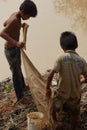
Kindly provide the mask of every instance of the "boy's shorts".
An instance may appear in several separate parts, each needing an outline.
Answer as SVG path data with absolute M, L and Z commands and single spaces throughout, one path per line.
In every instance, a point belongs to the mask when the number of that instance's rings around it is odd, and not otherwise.
M 64 100 L 59 96 L 55 97 L 54 97 L 51 102 L 50 107 L 50 114 L 52 115 L 53 112 L 58 112 L 58 113 L 62 111 L 63 111 L 69 114 L 70 115 L 75 116 L 80 114 L 80 98 L 79 100 L 75 98 L 74 99 L 72 98 L 68 99 L 64 104 Z
M 72 116 L 76 117 L 79 116 L 80 112 L 80 100 L 76 99 L 71 99 L 71 98 L 65 102 L 65 101 L 62 97 L 58 96 L 56 97 L 55 97 L 52 99 L 50 101 L 49 116 L 49 120 L 52 128 L 52 130 L 56 130 L 62 128 L 62 121 L 64 120 L 62 120 L 65 116 L 67 114 L 69 118 Z M 64 113 L 65 111 L 65 115 Z
M 64 102 L 63 108 L 64 112 L 66 112 L 70 114 L 71 115 L 76 116 L 80 114 L 80 98 L 79 100 L 77 99 L 69 99 L 65 104 Z

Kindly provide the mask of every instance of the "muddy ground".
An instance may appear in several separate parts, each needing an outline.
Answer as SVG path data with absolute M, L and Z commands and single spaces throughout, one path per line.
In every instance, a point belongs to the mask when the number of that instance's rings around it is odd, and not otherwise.
M 32 102 L 28 105 L 24 105 L 20 103 L 16 105 L 15 106 L 16 98 L 14 90 L 12 81 L 10 77 L 8 78 L 7 78 L 0 82 L 0 130 L 27 130 L 27 114 L 34 111 L 37 111 L 37 109 L 31 94 L 30 90 L 25 93 L 25 95 L 29 97 L 31 101 Z M 82 87 L 82 91 L 81 108 L 80 120 L 79 123 L 77 125 L 77 130 L 87 130 L 87 84 L 83 84 Z M 62 122 L 63 122 L 63 130 L 70 130 L 70 125 L 68 117 L 68 115 L 65 115 Z M 53 87 L 55 87 L 55 81 L 53 81 L 54 83 L 53 82 Z M 6 85 L 10 86 L 9 87 L 9 89 L 6 88 Z

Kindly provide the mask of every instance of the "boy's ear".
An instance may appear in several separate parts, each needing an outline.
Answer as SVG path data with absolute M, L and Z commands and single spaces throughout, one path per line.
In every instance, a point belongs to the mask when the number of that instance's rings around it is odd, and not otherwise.
M 3 26 L 6 26 L 7 25 L 7 21 L 6 20 L 3 24 Z

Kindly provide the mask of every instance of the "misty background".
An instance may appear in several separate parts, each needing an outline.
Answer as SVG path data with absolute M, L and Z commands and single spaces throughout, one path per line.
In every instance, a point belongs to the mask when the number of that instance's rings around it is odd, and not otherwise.
M 59 9 L 58 0 L 33 0 L 36 4 L 37 5 L 38 13 L 37 17 L 33 18 L 31 18 L 28 20 L 22 22 L 26 22 L 29 26 L 27 37 L 27 48 L 26 53 L 32 62 L 38 70 L 40 73 L 44 73 L 47 69 L 51 69 L 53 66 L 55 61 L 60 54 L 63 53 L 62 49 L 60 48 L 59 41 L 60 36 L 61 32 L 66 31 L 73 31 L 76 35 L 79 43 L 79 47 L 77 50 L 78 53 L 87 60 L 87 49 L 86 51 L 87 45 L 87 34 L 85 20 L 86 22 L 86 16 L 83 21 L 81 20 L 82 16 L 78 17 L 80 15 L 73 15 L 77 11 L 76 8 L 73 8 L 74 5 L 72 6 L 72 3 L 68 3 L 68 8 L 71 9 L 71 6 L 75 12 L 72 12 L 68 15 L 66 8 L 64 8 L 66 10 L 62 10 L 65 4 L 67 5 L 66 3 L 61 4 L 60 3 L 61 7 L 60 11 L 59 13 L 58 7 Z M 19 9 L 20 4 L 24 1 L 22 0 L 14 0 L 16 1 L 10 0 L 0 0 L 0 30 L 2 30 L 4 21 L 14 12 L 18 11 Z M 1 37 L 0 40 L 0 80 L 2 80 L 12 75 L 11 74 L 9 67 L 9 66 L 5 57 L 4 52 L 4 47 L 5 39 L 4 41 Z M 22 40 L 22 36 L 21 34 L 20 41 Z M 84 6 L 85 4 L 82 5 L 82 2 L 80 6 Z M 80 8 L 80 9 L 86 11 L 84 10 L 85 6 L 83 9 Z M 80 14 L 83 13 L 84 15 L 84 12 L 80 12 Z M 25 76 L 24 68 L 23 71 L 23 72 Z M 74 0 L 70 0 L 69 2 L 73 1 Z M 85 0 L 82 1 L 85 2 Z M 87 1 L 86 4 L 87 6 Z

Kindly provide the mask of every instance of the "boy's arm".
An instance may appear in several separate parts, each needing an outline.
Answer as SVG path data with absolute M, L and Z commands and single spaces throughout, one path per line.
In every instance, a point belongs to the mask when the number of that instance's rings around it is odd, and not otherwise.
M 0 32 L 0 36 L 7 41 L 15 46 L 23 48 L 21 47 L 24 46 L 23 43 L 16 40 L 11 37 L 8 32 L 12 33 L 11 32 L 12 25 L 13 27 L 15 22 L 16 25 L 16 21 L 14 21 L 10 24 L 5 25 L 5 28 Z
M 83 83 L 87 83 L 87 78 L 84 78 L 84 77 L 80 79 L 80 83 L 82 84 Z
M 18 42 L 19 41 L 14 40 L 13 38 L 9 36 L 6 30 L 7 29 L 3 29 L 0 33 L 0 36 L 7 41 L 15 46 L 17 46 Z
M 80 81 L 81 85 L 83 83 L 87 83 L 87 64 L 84 60 L 83 72 L 82 75 L 84 76 L 81 76 Z
M 27 33 L 29 25 L 25 23 L 22 24 L 23 32 L 23 43 L 25 44 L 24 48 L 26 49 L 26 45 L 27 37 Z
M 47 79 L 46 92 L 46 97 L 49 98 L 51 97 L 52 92 L 51 91 L 51 87 L 50 89 L 52 78 L 53 80 L 54 73 L 57 73 L 53 70 L 52 70 L 49 75 Z

